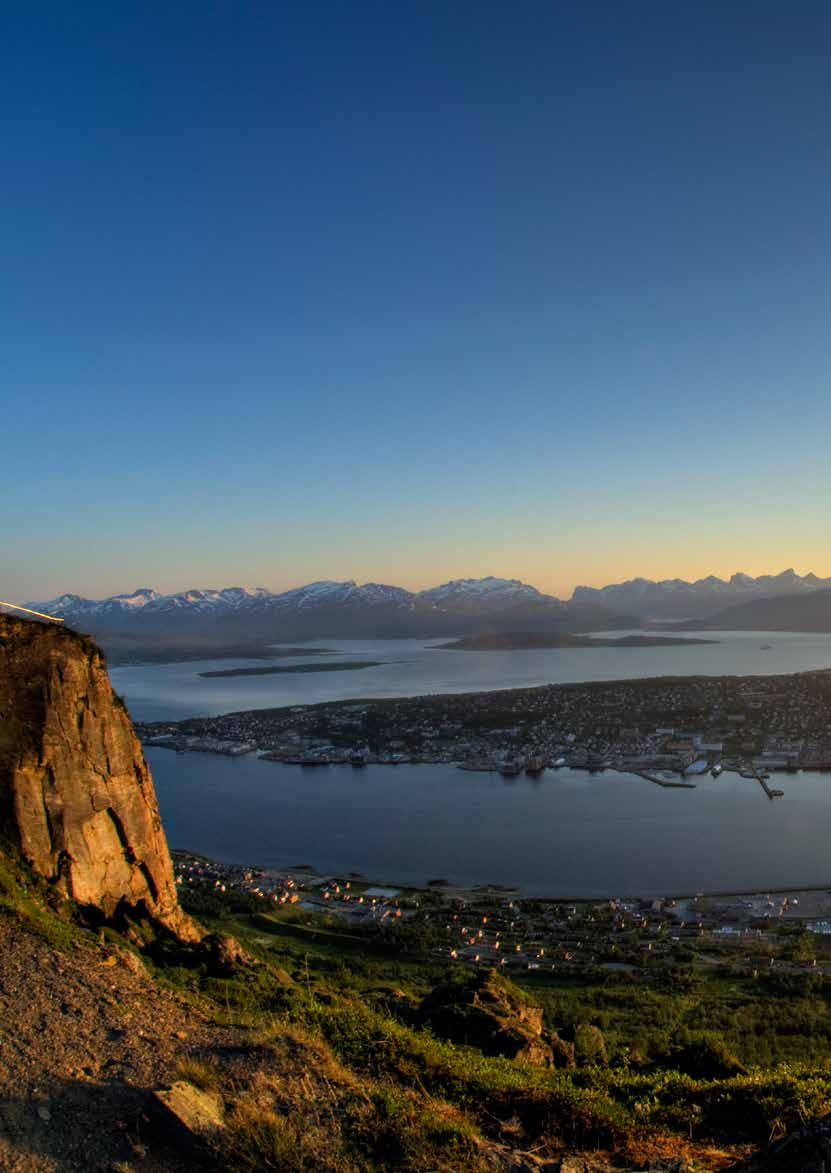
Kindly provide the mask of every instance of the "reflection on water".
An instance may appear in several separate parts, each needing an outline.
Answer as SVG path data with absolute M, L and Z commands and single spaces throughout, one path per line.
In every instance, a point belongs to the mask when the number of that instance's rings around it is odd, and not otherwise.
M 533 686 L 547 683 L 636 678 L 665 675 L 740 675 L 780 673 L 831 667 L 831 634 L 742 632 L 696 632 L 695 637 L 721 641 L 713 644 L 678 647 L 571 648 L 492 652 L 456 652 L 441 650 L 421 640 L 312 641 L 307 647 L 335 647 L 345 659 L 383 661 L 380 665 L 358 671 L 287 675 L 204 679 L 199 672 L 245 665 L 262 666 L 263 661 L 225 660 L 114 668 L 110 671 L 114 686 L 124 696 L 134 719 L 154 720 L 361 697 L 390 697 Z M 305 660 L 279 660 L 280 667 Z
M 328 767 L 313 770 L 258 761 L 147 749 L 170 844 L 224 860 L 275 867 L 308 864 L 325 873 L 359 871 L 373 879 L 422 884 L 435 877 L 463 885 L 490 883 L 519 887 L 528 894 L 576 897 L 831 885 L 827 846 L 831 817 L 831 774 L 780 775 L 784 798 L 768 802 L 757 783 L 724 773 L 717 781 L 705 775 L 692 790 L 665 790 L 633 776 L 607 772 L 598 776 L 571 770 L 547 771 L 536 779 L 469 773 L 450 766 Z

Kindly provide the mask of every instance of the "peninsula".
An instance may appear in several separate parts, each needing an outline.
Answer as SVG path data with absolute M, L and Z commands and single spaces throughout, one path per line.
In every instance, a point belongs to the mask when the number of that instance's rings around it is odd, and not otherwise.
M 493 769 L 514 773 L 560 766 L 641 772 L 661 770 L 694 774 L 705 768 L 738 768 L 752 777 L 772 770 L 831 769 L 831 671 L 815 671 L 786 675 L 731 677 L 673 677 L 547 685 L 489 692 L 343 700 L 172 721 L 135 724 L 144 743 L 182 750 L 233 755 L 258 751 L 270 760 L 311 764 L 456 763 L 470 769 Z

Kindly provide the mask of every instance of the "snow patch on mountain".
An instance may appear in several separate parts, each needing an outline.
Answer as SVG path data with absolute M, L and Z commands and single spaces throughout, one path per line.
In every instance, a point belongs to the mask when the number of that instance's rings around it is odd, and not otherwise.
M 384 584 L 370 583 L 359 585 L 354 581 L 321 580 L 268 597 L 267 605 L 270 609 L 281 610 L 293 609 L 304 610 L 325 606 L 399 606 L 412 604 L 413 594 L 402 588 Z
M 74 594 L 65 594 L 37 605 L 46 613 L 58 616 L 85 616 L 148 613 L 156 614 L 168 611 L 182 611 L 203 612 L 231 610 L 251 600 L 270 597 L 270 593 L 265 588 L 235 587 L 218 590 L 208 589 L 202 590 L 194 589 L 167 595 L 160 594 L 151 588 L 142 587 L 130 593 L 121 594 L 98 600 L 84 598 Z
M 438 586 L 419 592 L 417 597 L 419 602 L 438 607 L 465 605 L 476 605 L 484 609 L 499 609 L 524 603 L 543 602 L 560 602 L 544 594 L 535 588 L 518 580 L 489 576 L 481 579 L 462 579 L 452 580 Z

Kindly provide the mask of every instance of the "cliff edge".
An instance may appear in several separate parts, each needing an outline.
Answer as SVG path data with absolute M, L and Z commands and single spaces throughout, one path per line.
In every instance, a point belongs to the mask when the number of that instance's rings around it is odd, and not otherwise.
M 102 653 L 90 639 L 58 625 L 36 623 L 0 613 L 0 824 L 5 835 L 33 868 L 83 908 L 96 909 L 109 918 L 125 912 L 149 917 L 184 941 L 197 941 L 201 935 L 196 925 L 179 907 L 171 862 L 150 773 L 125 708 L 113 692 Z

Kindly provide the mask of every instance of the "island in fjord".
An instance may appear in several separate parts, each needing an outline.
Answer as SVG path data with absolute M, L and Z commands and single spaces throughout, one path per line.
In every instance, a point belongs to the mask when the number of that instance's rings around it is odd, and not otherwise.
M 595 637 L 562 633 L 541 632 L 474 634 L 437 646 L 440 650 L 476 651 L 499 651 L 561 648 L 614 647 L 632 648 L 637 647 L 684 646 L 692 644 L 712 644 L 720 641 L 665 636 L 629 635 L 621 637 Z
M 342 661 L 285 666 L 243 667 L 205 671 L 197 674 L 204 678 L 209 678 L 270 675 L 275 674 L 292 674 L 356 670 L 378 666 L 381 661 Z

